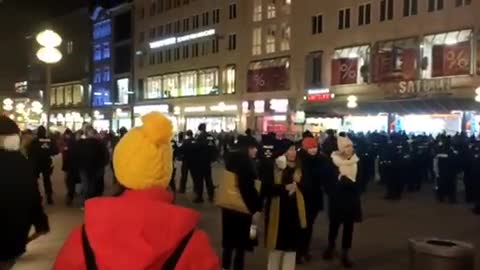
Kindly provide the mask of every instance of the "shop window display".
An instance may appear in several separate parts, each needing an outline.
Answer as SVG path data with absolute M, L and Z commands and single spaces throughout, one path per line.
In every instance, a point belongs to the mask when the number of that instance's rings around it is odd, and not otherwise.
M 145 93 L 145 99 L 154 99 L 161 98 L 161 94 L 162 78 L 161 76 L 156 76 L 158 77 L 153 77 L 147 78 L 147 89 Z
M 56 88 L 51 88 L 50 91 L 50 96 L 49 100 L 50 106 L 54 106 L 56 103 Z
M 73 86 L 71 85 L 67 86 L 66 85 L 64 89 L 65 93 L 65 105 L 71 105 L 73 102 Z
M 81 85 L 78 84 L 73 86 L 73 90 L 72 101 L 74 105 L 77 105 L 83 103 L 83 100 L 84 90 L 82 85 Z
M 180 73 L 180 80 L 181 96 L 194 96 L 196 95 L 197 85 L 197 76 L 196 72 L 182 72 L 184 73 Z
M 367 83 L 369 78 L 368 72 L 369 68 L 370 48 L 369 44 L 363 46 L 359 46 L 344 48 L 339 49 L 335 50 L 334 56 L 332 61 L 331 74 L 331 85 L 356 84 Z
M 224 81 L 225 89 L 224 93 L 227 94 L 234 94 L 236 91 L 236 70 L 235 66 L 228 66 L 225 71 L 224 73 L 224 77 L 225 83 Z
M 58 106 L 60 106 L 64 105 L 64 87 L 57 87 L 56 90 L 56 103 L 54 103 Z
M 186 119 L 186 130 L 191 130 L 195 132 L 200 124 L 205 123 L 206 125 L 207 131 L 211 132 L 213 131 L 217 132 L 226 131 L 233 131 L 237 129 L 237 124 L 236 117 L 191 117 Z
M 127 78 L 117 79 L 117 91 L 118 103 L 123 104 L 128 104 L 129 100 L 129 79 Z
M 417 38 L 412 38 L 408 39 L 404 39 L 391 41 L 378 42 L 375 47 L 375 50 L 373 54 L 372 73 L 372 80 L 375 82 L 387 82 L 403 80 L 414 80 L 418 78 L 419 70 L 419 56 L 420 44 Z
M 471 74 L 472 64 L 471 45 L 472 47 L 472 29 L 467 29 L 465 30 L 455 31 L 425 36 L 422 46 L 422 78 L 430 78 L 446 76 L 467 75 Z
M 208 70 L 203 70 L 199 71 L 199 78 L 198 83 L 199 83 L 197 91 L 197 95 L 205 95 L 218 94 L 218 69 L 206 69 Z
M 179 95 L 179 87 L 178 74 L 172 74 L 168 75 L 164 75 L 163 78 L 163 97 L 167 98 L 174 97 L 178 97 Z
M 290 70 L 290 59 L 286 57 L 282 58 L 278 58 L 266 60 L 258 61 L 250 63 L 249 68 L 247 75 L 247 92 L 256 92 L 275 91 L 288 90 L 290 87 L 290 75 L 289 77 Z

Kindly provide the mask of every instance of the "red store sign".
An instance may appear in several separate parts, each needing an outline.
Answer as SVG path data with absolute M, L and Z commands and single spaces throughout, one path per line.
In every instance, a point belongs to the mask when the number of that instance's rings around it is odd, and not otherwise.
M 283 66 L 279 67 L 273 67 L 251 70 L 248 71 L 247 78 L 247 92 L 257 92 L 274 91 L 289 90 L 289 73 L 287 67 Z
M 332 73 L 331 84 L 334 85 L 349 84 L 353 84 L 357 83 L 358 71 L 358 58 L 340 58 L 332 60 Z
M 432 77 L 450 76 L 459 75 L 466 75 L 470 74 L 471 64 L 471 45 L 469 41 L 451 45 L 437 45 L 433 46 L 432 53 Z

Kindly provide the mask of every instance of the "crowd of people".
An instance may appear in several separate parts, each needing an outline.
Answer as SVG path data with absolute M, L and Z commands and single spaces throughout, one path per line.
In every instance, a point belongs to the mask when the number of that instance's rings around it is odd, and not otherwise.
M 337 133 L 332 130 L 315 136 L 307 130 L 300 139 L 281 138 L 272 132 L 257 138 L 250 129 L 243 135 L 232 133 L 210 134 L 203 123 L 196 131 L 180 132 L 174 139 L 172 123 L 160 113 L 150 113 L 143 117 L 143 126 L 128 131 L 123 127 L 117 134 L 98 132 L 88 124 L 75 133 L 67 129 L 62 135 L 47 136 L 46 128 L 40 127 L 36 132 L 20 131 L 14 122 L 3 116 L 0 120 L 0 163 L 9 181 L 1 181 L 0 212 L 9 222 L 0 224 L 0 233 L 7 241 L 0 242 L 0 270 L 9 269 L 23 252 L 28 241 L 49 232 L 49 225 L 37 182 L 43 180 L 44 199 L 47 204 L 54 204 L 51 178 L 53 168 L 52 157 L 61 153 L 67 191 L 66 204 L 71 207 L 77 198 L 85 209 L 85 223 L 74 230 L 59 253 L 54 269 L 190 269 L 194 264 L 196 269 L 214 270 L 223 269 L 241 270 L 245 268 L 245 255 L 259 245 L 258 227 L 264 224 L 264 245 L 269 251 L 268 270 L 290 270 L 313 259 L 310 249 L 315 222 L 320 212 L 326 209 L 329 217 L 328 247 L 323 251 L 323 259 L 332 260 L 339 254 L 340 263 L 347 269 L 354 265 L 350 253 L 355 223 L 362 222 L 361 196 L 375 180 L 385 186 L 385 200 L 400 200 L 404 192 L 418 192 L 426 182 L 434 185 L 437 201 L 457 202 L 457 184 L 459 179 L 463 180 L 466 202 L 474 204 L 474 212 L 480 215 L 480 142 L 463 134 L 431 136 L 409 136 L 404 133 Z M 174 195 L 186 193 L 189 173 L 193 181 L 194 203 L 203 203 L 205 186 L 208 200 L 221 208 L 222 226 L 222 260 L 218 260 L 204 232 L 198 228 L 199 214 L 192 210 L 173 205 Z M 231 174 L 234 180 L 228 197 L 230 203 L 215 201 L 225 190 L 215 185 L 212 176 L 212 164 L 217 161 L 223 161 L 224 179 L 218 179 L 220 187 Z M 114 197 L 103 197 L 106 166 L 111 166 L 114 173 L 114 182 L 119 188 Z M 176 181 L 175 161 L 181 161 L 180 178 Z M 341 252 L 337 254 L 336 243 L 342 228 Z M 29 229 L 33 224 L 36 233 L 29 237 Z M 81 193 L 75 189 L 80 183 Z

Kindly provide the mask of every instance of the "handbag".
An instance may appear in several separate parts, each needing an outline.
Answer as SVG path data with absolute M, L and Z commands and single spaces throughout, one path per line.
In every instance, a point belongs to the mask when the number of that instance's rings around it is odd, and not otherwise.
M 224 170 L 223 177 L 223 181 L 219 185 L 216 195 L 215 203 L 218 207 L 246 214 L 251 214 L 243 199 L 238 186 L 238 179 L 237 175 L 227 170 Z M 259 180 L 255 180 L 255 188 L 259 193 L 261 188 L 261 183 Z

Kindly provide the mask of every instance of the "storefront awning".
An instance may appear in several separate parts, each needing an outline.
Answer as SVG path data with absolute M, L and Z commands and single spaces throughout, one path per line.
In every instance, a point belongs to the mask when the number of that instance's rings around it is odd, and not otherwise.
M 396 100 L 379 100 L 365 101 L 359 100 L 357 108 L 351 109 L 346 106 L 346 102 L 333 101 L 326 103 L 307 103 L 305 106 L 305 111 L 307 115 L 319 115 L 332 116 L 356 114 L 375 114 L 384 112 L 387 113 L 410 114 L 432 114 L 449 113 L 456 110 L 465 111 L 480 111 L 480 103 L 475 102 L 473 98 L 469 99 L 463 98 L 452 98 L 446 97 L 444 98 Z

